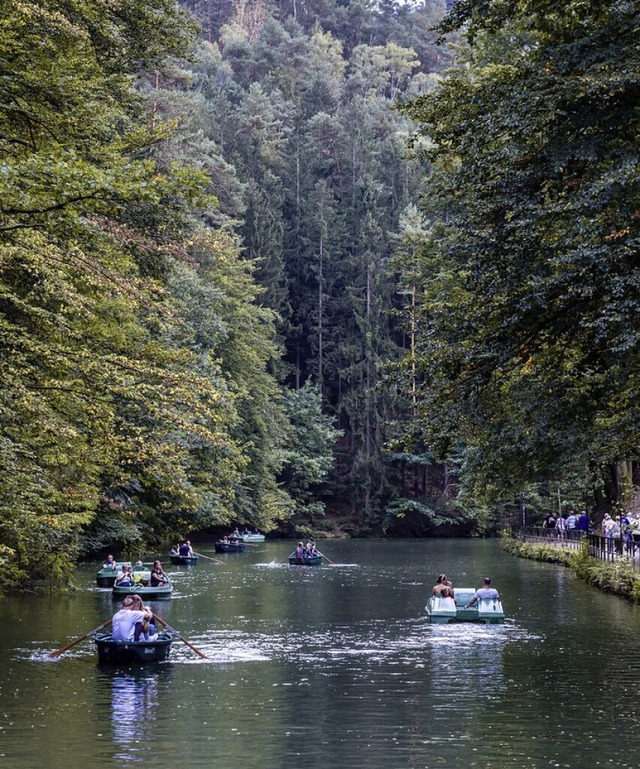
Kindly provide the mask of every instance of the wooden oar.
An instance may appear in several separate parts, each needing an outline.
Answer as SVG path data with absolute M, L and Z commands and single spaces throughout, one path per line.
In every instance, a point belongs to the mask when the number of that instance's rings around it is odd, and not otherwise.
M 200 553 L 198 553 L 194 551 L 194 555 L 201 557 L 219 564 L 221 564 L 225 562 L 218 559 L 209 557 Z
M 328 561 L 331 565 L 335 565 L 336 564 L 332 561 L 325 555 L 318 550 L 317 549 L 317 553 Z
M 112 622 L 111 617 L 96 628 L 79 637 L 73 641 L 48 655 L 51 658 L 56 658 L 82 641 L 89 638 L 108 625 Z
M 205 655 L 173 628 L 160 617 L 152 612 L 152 616 L 159 622 L 168 630 L 174 634 L 190 648 L 197 654 L 201 657 L 205 659 L 211 659 Z

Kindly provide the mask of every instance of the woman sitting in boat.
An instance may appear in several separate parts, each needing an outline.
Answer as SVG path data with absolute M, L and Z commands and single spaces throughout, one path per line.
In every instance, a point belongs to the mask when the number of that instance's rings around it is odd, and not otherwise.
M 144 636 L 144 628 L 146 624 L 148 635 L 149 621 L 152 617 L 152 612 L 148 608 L 143 606 L 141 598 L 135 595 L 133 596 L 127 596 L 124 600 L 121 609 L 113 615 L 112 622 L 112 636 L 114 641 L 126 642 L 129 641 L 139 641 L 141 636 Z
M 135 594 L 131 597 L 133 601 L 133 609 L 147 613 L 150 615 L 149 619 L 142 620 L 142 636 L 145 641 L 153 641 L 157 639 L 155 624 L 153 621 L 153 613 L 150 607 L 144 604 L 140 595 Z
M 103 564 L 102 568 L 106 569 L 110 568 L 115 570 L 117 566 L 116 562 L 113 556 L 114 555 L 109 554 L 107 558 Z
M 129 565 L 124 565 L 122 571 L 117 574 L 114 585 L 118 586 L 125 587 L 134 585 L 134 578 L 132 572 L 132 567 Z
M 306 554 L 305 549 L 302 542 L 299 542 L 295 549 L 295 555 L 296 559 L 301 560 L 303 560 Z
M 437 578 L 436 584 L 434 586 L 432 592 L 434 595 L 438 595 L 443 598 L 447 597 L 454 598 L 454 592 L 452 582 L 448 580 L 446 574 L 440 574 Z
M 169 584 L 169 580 L 162 567 L 160 561 L 155 561 L 150 576 L 150 586 L 155 587 L 167 585 Z

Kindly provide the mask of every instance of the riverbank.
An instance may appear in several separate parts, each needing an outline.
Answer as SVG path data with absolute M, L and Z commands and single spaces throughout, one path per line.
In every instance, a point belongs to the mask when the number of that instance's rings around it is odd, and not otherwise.
M 501 548 L 512 555 L 532 560 L 559 564 L 568 567 L 581 579 L 600 590 L 623 597 L 640 605 L 640 576 L 623 557 L 613 562 L 604 562 L 589 556 L 586 543 L 578 550 L 571 550 L 554 543 L 544 544 L 524 542 L 515 538 L 508 532 L 501 537 Z

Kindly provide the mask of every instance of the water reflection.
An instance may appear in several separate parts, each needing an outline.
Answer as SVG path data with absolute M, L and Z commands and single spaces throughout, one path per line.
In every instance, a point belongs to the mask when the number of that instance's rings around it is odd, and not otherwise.
M 132 669 L 128 672 L 117 670 L 110 671 L 111 685 L 111 717 L 114 757 L 119 760 L 140 762 L 149 759 L 148 754 L 153 741 L 159 710 L 160 702 L 158 681 L 161 674 L 157 669 Z

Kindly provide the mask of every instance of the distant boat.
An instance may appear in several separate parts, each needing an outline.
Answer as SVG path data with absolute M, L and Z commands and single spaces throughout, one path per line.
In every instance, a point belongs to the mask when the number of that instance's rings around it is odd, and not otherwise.
M 296 556 L 295 552 L 288 557 L 289 564 L 292 565 L 313 566 L 317 566 L 321 565 L 322 561 L 322 557 L 320 554 L 311 556 L 304 556 L 300 558 Z
M 171 564 L 176 565 L 194 565 L 198 562 L 199 556 L 195 555 L 191 556 L 182 555 L 178 554 L 171 554 L 170 552 L 169 557 Z
M 251 543 L 255 543 L 264 542 L 266 538 L 265 535 L 258 533 L 249 533 L 245 534 L 241 534 L 240 537 L 244 542 Z
M 454 588 L 454 594 L 455 598 L 432 595 L 427 602 L 426 609 L 428 620 L 435 624 L 442 624 L 458 622 L 493 624 L 503 624 L 505 616 L 500 599 L 480 599 L 470 608 L 465 608 L 477 591 L 472 588 Z
M 246 547 L 245 542 L 237 539 L 233 541 L 226 541 L 220 540 L 215 543 L 215 551 L 219 553 L 234 553 L 243 552 Z
M 107 588 L 113 586 L 118 573 L 122 571 L 124 566 L 130 566 L 132 565 L 130 561 L 121 562 L 115 562 L 113 567 L 102 567 L 97 573 L 96 578 L 97 586 Z
M 143 598 L 154 599 L 159 598 L 170 597 L 173 590 L 173 586 L 171 582 L 167 584 L 152 586 L 145 586 L 138 583 L 130 586 L 119 586 L 114 584 L 112 591 L 112 597 L 119 599 L 126 597 L 124 596 L 136 594 Z
M 99 662 L 108 663 L 132 663 L 136 664 L 162 661 L 167 659 L 173 639 L 171 635 L 161 632 L 155 640 L 143 641 L 115 641 L 111 632 L 99 635 L 94 638 L 97 649 Z

